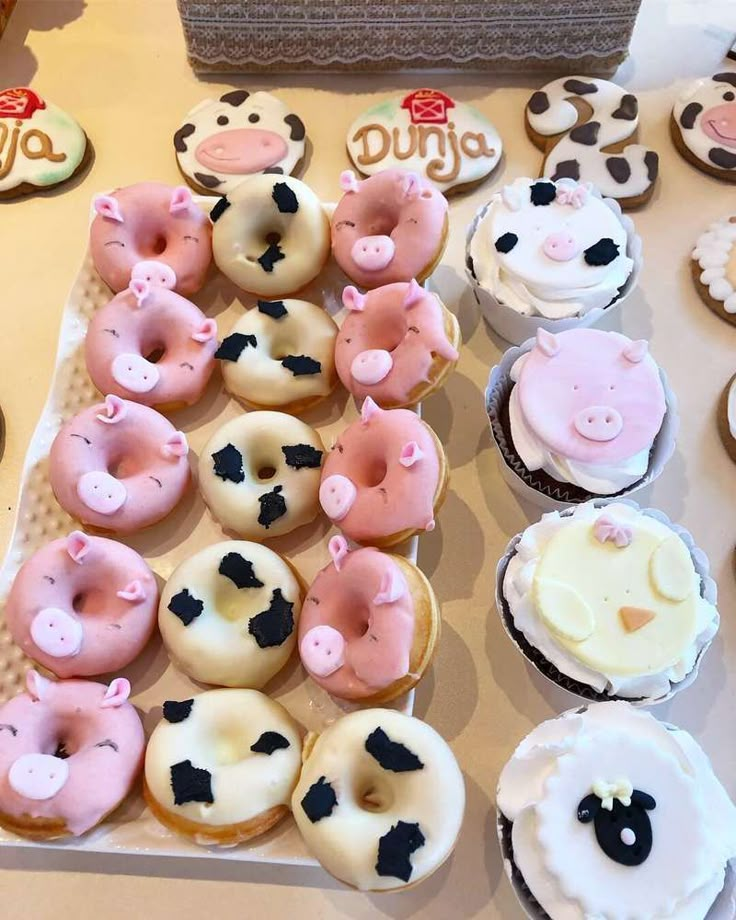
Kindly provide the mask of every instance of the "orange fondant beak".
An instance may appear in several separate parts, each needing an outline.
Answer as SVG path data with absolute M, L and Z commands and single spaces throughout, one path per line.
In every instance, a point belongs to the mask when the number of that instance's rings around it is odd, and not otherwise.
M 634 632 L 640 629 L 655 618 L 656 614 L 652 609 L 626 606 L 619 609 L 619 614 L 623 627 L 626 632 Z

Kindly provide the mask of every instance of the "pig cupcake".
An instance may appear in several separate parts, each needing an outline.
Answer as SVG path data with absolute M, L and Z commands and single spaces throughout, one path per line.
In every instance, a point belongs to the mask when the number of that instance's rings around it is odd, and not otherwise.
M 555 332 L 574 327 L 591 325 L 633 288 L 641 264 L 641 242 L 630 219 L 622 214 L 620 206 L 611 199 L 604 198 L 588 184 L 580 184 L 568 179 L 557 180 L 519 178 L 499 192 L 476 214 L 467 236 L 466 261 L 468 276 L 486 320 L 497 333 L 514 344 L 521 344 L 540 327 Z
M 595 497 L 627 494 L 654 480 L 672 454 L 678 423 L 675 398 L 666 385 L 666 378 L 649 353 L 646 340 L 634 341 L 618 333 L 587 329 L 573 329 L 555 335 L 539 328 L 535 339 L 507 351 L 499 365 L 492 370 L 486 397 L 493 438 L 501 456 L 503 477 L 519 494 L 548 510 L 586 501 Z
M 576 508 L 548 514 L 513 539 L 497 568 L 496 602 L 504 625 L 516 647 L 541 673 L 562 688 L 590 700 L 624 699 L 647 705 L 663 701 L 695 680 L 702 658 L 719 628 L 716 583 L 710 578 L 708 562 L 689 534 L 655 510 L 641 510 L 632 502 L 590 502 Z

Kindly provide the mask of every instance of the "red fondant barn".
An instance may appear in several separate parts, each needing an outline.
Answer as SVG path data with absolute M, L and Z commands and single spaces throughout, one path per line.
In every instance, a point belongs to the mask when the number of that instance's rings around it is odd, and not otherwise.
M 431 89 L 419 89 L 404 98 L 400 107 L 409 111 L 411 122 L 415 124 L 446 124 L 448 120 L 448 110 L 456 105 L 454 101 L 447 95 L 439 91 Z

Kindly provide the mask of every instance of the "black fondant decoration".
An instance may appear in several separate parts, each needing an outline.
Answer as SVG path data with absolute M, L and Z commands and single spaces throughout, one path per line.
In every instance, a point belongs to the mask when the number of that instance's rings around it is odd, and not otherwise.
M 220 101 L 227 103 L 235 107 L 239 106 L 248 98 L 250 94 L 248 91 L 240 89 L 227 92 L 220 97 Z
M 534 182 L 530 189 L 530 199 L 533 206 L 546 206 L 554 202 L 556 195 L 556 187 L 552 182 L 545 180 Z
M 278 182 L 273 185 L 272 197 L 280 213 L 288 213 L 292 214 L 298 212 L 299 204 L 296 195 L 291 187 L 286 182 Z
M 168 605 L 168 609 L 176 616 L 180 619 L 184 626 L 189 626 L 196 618 L 202 614 L 204 607 L 203 601 L 192 595 L 186 587 L 184 589 L 172 597 Z
M 316 374 L 321 372 L 321 363 L 318 361 L 306 355 L 287 355 L 281 361 L 282 365 L 295 376 L 311 375 Z
M 532 114 L 538 115 L 543 113 L 549 109 L 549 99 L 547 94 L 542 91 L 535 91 L 532 95 L 527 106 Z
M 283 301 L 270 301 L 258 300 L 257 303 L 258 311 L 274 319 L 279 319 L 289 314 L 285 307 Z
M 511 232 L 504 232 L 495 242 L 495 248 L 497 251 L 505 254 L 509 252 L 514 248 L 518 241 L 518 236 Z
M 580 178 L 580 165 L 577 160 L 572 159 L 559 162 L 556 167 L 555 172 L 551 178 L 556 181 L 562 178 L 568 178 L 578 182 Z
M 617 258 L 619 254 L 619 246 L 609 238 L 602 238 L 584 251 L 584 258 L 586 263 L 592 266 L 604 266 L 609 264 Z
M 268 609 L 252 617 L 249 622 L 248 630 L 260 648 L 268 648 L 282 645 L 293 631 L 294 627 L 293 608 L 293 603 L 286 600 L 283 596 L 280 589 L 276 587 L 272 594 L 270 605 Z
M 254 112 L 253 111 L 250 115 L 249 113 L 248 119 L 249 123 L 254 124 L 258 123 L 260 120 L 260 115 Z
M 629 94 L 624 94 L 621 99 L 619 106 L 612 114 L 612 118 L 632 121 L 636 119 L 638 115 L 638 101 L 635 95 Z
M 594 822 L 595 835 L 599 846 L 608 857 L 619 864 L 630 867 L 641 865 L 649 856 L 653 842 L 651 822 L 647 812 L 656 808 L 656 801 L 651 795 L 634 789 L 630 805 L 626 806 L 617 798 L 613 798 L 612 810 L 604 809 L 600 798 L 593 793 L 583 798 L 578 807 L 577 818 L 582 823 Z M 627 829 L 633 834 L 633 842 L 627 844 L 622 837 L 622 832 Z
M 716 74 L 713 78 L 714 82 L 723 82 L 727 83 L 732 86 L 736 87 L 736 73 L 732 72 L 723 72 Z
M 265 731 L 250 748 L 251 752 L 268 754 L 269 756 L 275 751 L 281 749 L 286 749 L 290 747 L 290 743 L 284 736 L 277 732 L 273 731 Z
M 226 446 L 212 454 L 213 464 L 215 475 L 224 480 L 239 483 L 243 482 L 245 477 L 243 466 L 243 459 L 239 450 L 233 445 L 229 443 Z
M 17 736 L 18 730 L 14 725 L 7 723 L 2 723 L 0 726 L 0 731 L 5 730 L 9 731 L 13 737 Z
M 257 348 L 257 337 L 253 334 L 233 333 L 225 337 L 215 353 L 214 357 L 221 360 L 225 360 L 233 362 L 237 362 L 244 349 L 250 347 Z
M 196 172 L 192 175 L 199 184 L 209 189 L 215 189 L 218 185 L 222 184 L 222 180 L 213 175 Z M 224 210 L 230 205 L 228 201 L 226 205 L 219 201 L 213 208 L 210 214 L 210 219 L 214 222 L 219 218 Z M 216 211 L 215 217 L 212 213 Z
M 223 557 L 218 568 L 218 572 L 232 581 L 238 589 L 263 587 L 264 583 L 255 575 L 252 562 L 236 552 L 230 552 Z
M 644 160 L 647 170 L 648 179 L 652 182 L 656 179 L 658 174 L 659 156 L 655 151 L 649 150 L 645 153 Z
M 267 175 L 269 174 L 282 175 L 284 174 L 284 169 L 279 166 L 266 167 L 262 172 Z
M 228 117 L 224 115 L 219 115 L 216 120 L 218 125 L 223 126 L 229 124 L 229 119 Z
M 392 741 L 381 727 L 377 727 L 367 738 L 365 742 L 365 749 L 378 763 L 383 769 L 397 773 L 414 771 L 423 769 L 424 765 L 417 755 L 400 742 Z
M 323 452 L 307 444 L 298 444 L 294 445 L 285 445 L 281 447 L 287 465 L 295 469 L 310 468 L 319 468 L 322 460 Z
M 257 260 L 266 273 L 271 273 L 276 263 L 284 259 L 285 255 L 277 243 L 272 242 Z
M 273 522 L 288 512 L 285 499 L 282 493 L 283 485 L 277 485 L 270 491 L 259 496 L 260 510 L 258 518 L 258 523 L 268 529 Z
M 387 877 L 394 877 L 406 882 L 410 880 L 413 870 L 410 858 L 413 853 L 424 845 L 425 837 L 421 831 L 418 823 L 410 823 L 399 820 L 386 834 L 379 839 L 378 856 L 375 868 L 377 875 Z
M 732 169 L 736 168 L 736 154 L 731 153 L 720 147 L 714 147 L 709 151 L 708 156 L 710 161 L 720 168 L 725 169 Z
M 175 805 L 182 805 L 190 802 L 213 803 L 214 799 L 211 786 L 211 775 L 209 771 L 193 766 L 189 759 L 170 766 L 170 773 Z
M 166 721 L 173 724 L 179 723 L 186 720 L 191 713 L 194 701 L 192 698 L 184 701 L 165 701 L 163 705 L 163 716 Z
M 295 114 L 292 113 L 284 117 L 284 121 L 290 128 L 290 140 L 295 141 L 300 141 L 304 139 L 306 133 L 304 124 L 300 118 Z
M 596 85 L 592 83 L 589 83 L 573 78 L 566 80 L 562 87 L 567 91 L 579 95 L 586 95 L 595 93 L 599 90 Z
M 624 157 L 616 156 L 611 156 L 606 159 L 606 168 L 611 176 L 617 183 L 622 184 L 626 183 L 629 179 L 631 175 L 631 168 L 629 163 Z
M 587 146 L 592 146 L 596 144 L 600 128 L 600 123 L 595 121 L 589 121 L 571 130 L 569 134 L 570 140 L 576 143 Z
M 175 133 L 173 138 L 175 150 L 178 152 L 187 152 L 186 138 L 192 134 L 196 129 L 194 125 L 190 123 L 186 123 L 179 128 Z
M 322 775 L 316 783 L 312 784 L 301 801 L 301 807 L 311 822 L 315 823 L 331 815 L 334 808 L 338 803 L 335 792 L 331 784 Z
M 231 204 L 226 196 L 222 196 L 213 207 L 210 212 L 210 219 L 214 224 L 230 206 Z M 207 187 L 213 187 L 213 182 L 201 181 L 206 178 L 212 179 L 215 177 L 205 177 L 200 174 L 195 174 L 198 178 L 199 183 Z M 219 180 L 216 180 L 215 184 L 219 184 Z
M 691 129 L 693 128 L 698 115 L 702 112 L 703 108 L 702 104 L 695 102 L 691 102 L 684 108 L 680 116 L 680 125 L 686 129 Z

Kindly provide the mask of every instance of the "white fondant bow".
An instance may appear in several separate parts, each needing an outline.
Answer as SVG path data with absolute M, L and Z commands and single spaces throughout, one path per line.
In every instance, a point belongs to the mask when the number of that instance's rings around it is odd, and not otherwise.
M 608 782 L 603 780 L 596 780 L 593 784 L 593 793 L 601 799 L 601 808 L 611 811 L 613 808 L 613 802 L 616 798 L 627 808 L 631 803 L 631 796 L 633 792 L 633 785 L 628 779 L 622 778 L 618 778 L 612 782 Z

